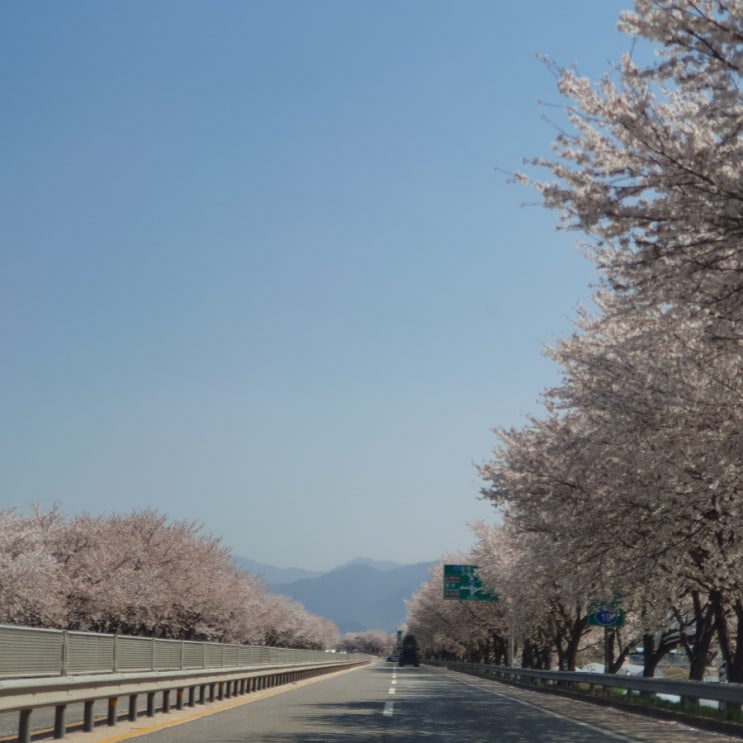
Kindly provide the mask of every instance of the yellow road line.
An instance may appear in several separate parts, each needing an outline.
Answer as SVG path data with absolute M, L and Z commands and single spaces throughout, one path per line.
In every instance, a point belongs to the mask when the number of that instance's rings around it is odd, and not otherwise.
M 264 691 L 240 700 L 225 704 L 221 704 L 217 707 L 201 710 L 192 714 L 174 719 L 164 720 L 144 728 L 139 728 L 122 734 L 96 741 L 96 743 L 116 743 L 170 727 L 185 723 L 244 705 L 256 701 L 274 696 L 289 690 L 293 684 Z
M 172 710 L 168 713 L 158 713 L 165 718 L 158 722 L 142 727 L 138 727 L 116 734 L 112 728 L 99 728 L 89 732 L 77 732 L 64 736 L 68 743 L 118 743 L 182 724 L 284 693 L 296 688 L 325 680 L 339 675 L 353 672 L 364 666 L 356 667 L 314 677 L 297 682 L 245 694 L 238 699 L 213 703 L 209 706 L 188 714 L 183 714 L 184 710 Z M 125 721 L 126 725 L 136 725 L 139 723 Z M 178 716 L 168 719 L 172 713 Z

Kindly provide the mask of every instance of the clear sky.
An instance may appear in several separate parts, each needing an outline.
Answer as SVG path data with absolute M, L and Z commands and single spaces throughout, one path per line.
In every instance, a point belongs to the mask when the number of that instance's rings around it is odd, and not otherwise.
M 537 52 L 597 77 L 632 44 L 615 29 L 619 13 L 631 0 L 90 0 L 6 0 L 0 4 L 0 506 L 59 505 L 64 514 L 125 512 L 152 507 L 174 519 L 196 521 L 239 555 L 270 564 L 325 570 L 360 556 L 406 563 L 437 559 L 474 543 L 468 522 L 493 519 L 492 507 L 480 500 L 476 463 L 486 461 L 494 445 L 493 426 L 522 426 L 527 415 L 541 412 L 540 394 L 558 379 L 558 370 L 542 356 L 543 346 L 570 333 L 576 305 L 591 298 L 592 267 L 574 248 L 577 236 L 554 232 L 558 217 L 496 169 L 518 169 L 523 158 L 548 153 L 559 111 L 538 103 L 560 104 L 554 81 Z

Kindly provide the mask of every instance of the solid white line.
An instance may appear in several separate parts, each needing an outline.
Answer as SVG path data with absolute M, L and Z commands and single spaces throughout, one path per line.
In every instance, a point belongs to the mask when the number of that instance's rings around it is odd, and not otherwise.
M 641 743 L 638 739 L 630 737 L 622 733 L 618 733 L 548 709 L 528 701 L 503 694 L 497 692 L 467 681 L 463 679 L 457 679 L 459 682 L 485 692 L 498 696 L 534 709 L 557 718 L 582 726 L 600 733 L 603 740 L 610 738 L 628 743 Z

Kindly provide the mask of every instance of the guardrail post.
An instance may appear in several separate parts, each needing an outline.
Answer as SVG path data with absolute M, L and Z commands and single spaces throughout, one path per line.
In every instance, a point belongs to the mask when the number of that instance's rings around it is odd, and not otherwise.
M 67 676 L 68 658 L 68 633 L 65 629 L 62 632 L 61 665 L 61 676 Z
M 163 699 L 162 707 L 162 711 L 167 714 L 170 710 L 170 691 L 166 689 L 162 693 L 162 701 Z
M 26 710 L 21 710 L 19 720 L 18 743 L 30 743 L 30 719 L 32 710 L 28 709 Z
M 155 692 L 147 692 L 147 711 L 146 713 L 148 717 L 153 717 L 155 714 Z
M 55 714 L 54 731 L 53 735 L 55 739 L 61 739 L 65 737 L 66 729 L 66 704 L 55 706 Z
M 110 697 L 108 700 L 108 705 L 107 724 L 110 726 L 115 726 L 117 721 L 117 715 L 118 697 Z
M 84 702 L 84 713 L 83 730 L 86 732 L 90 732 L 93 730 L 94 724 L 93 712 L 94 708 L 94 700 L 89 700 Z
M 176 692 L 176 710 L 183 710 L 183 700 L 184 692 L 183 688 L 179 688 Z

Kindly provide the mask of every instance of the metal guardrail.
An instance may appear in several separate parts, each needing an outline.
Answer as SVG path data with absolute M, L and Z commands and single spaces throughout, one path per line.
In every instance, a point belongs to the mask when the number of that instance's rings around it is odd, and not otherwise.
M 128 699 L 128 720 L 137 720 L 138 698 L 146 694 L 148 717 L 156 713 L 156 695 L 161 694 L 161 712 L 170 712 L 173 691 L 177 709 L 249 693 L 370 662 L 369 656 L 355 654 L 347 655 L 315 651 L 117 636 L 0 625 L 0 712 L 19 712 L 17 743 L 29 743 L 32 735 L 31 716 L 33 709 L 54 707 L 54 738 L 64 738 L 67 728 L 67 706 L 74 703 L 84 703 L 83 731 L 94 729 L 93 707 L 96 700 L 108 700 L 107 724 L 114 726 L 119 718 L 118 703 L 120 697 Z
M 638 676 L 577 672 L 549 671 L 480 664 L 439 661 L 425 661 L 428 664 L 483 677 L 506 681 L 546 686 L 587 686 L 590 691 L 616 688 L 624 690 L 631 694 L 635 692 L 650 695 L 664 694 L 679 697 L 683 703 L 690 704 L 705 700 L 731 705 L 743 705 L 743 684 L 730 683 L 671 680 Z
M 289 662 L 327 661 L 328 654 L 322 651 L 188 641 L 32 628 L 12 625 L 0 625 L 0 679 L 59 675 L 68 676 L 83 674 L 183 670 L 207 668 L 223 668 Z

